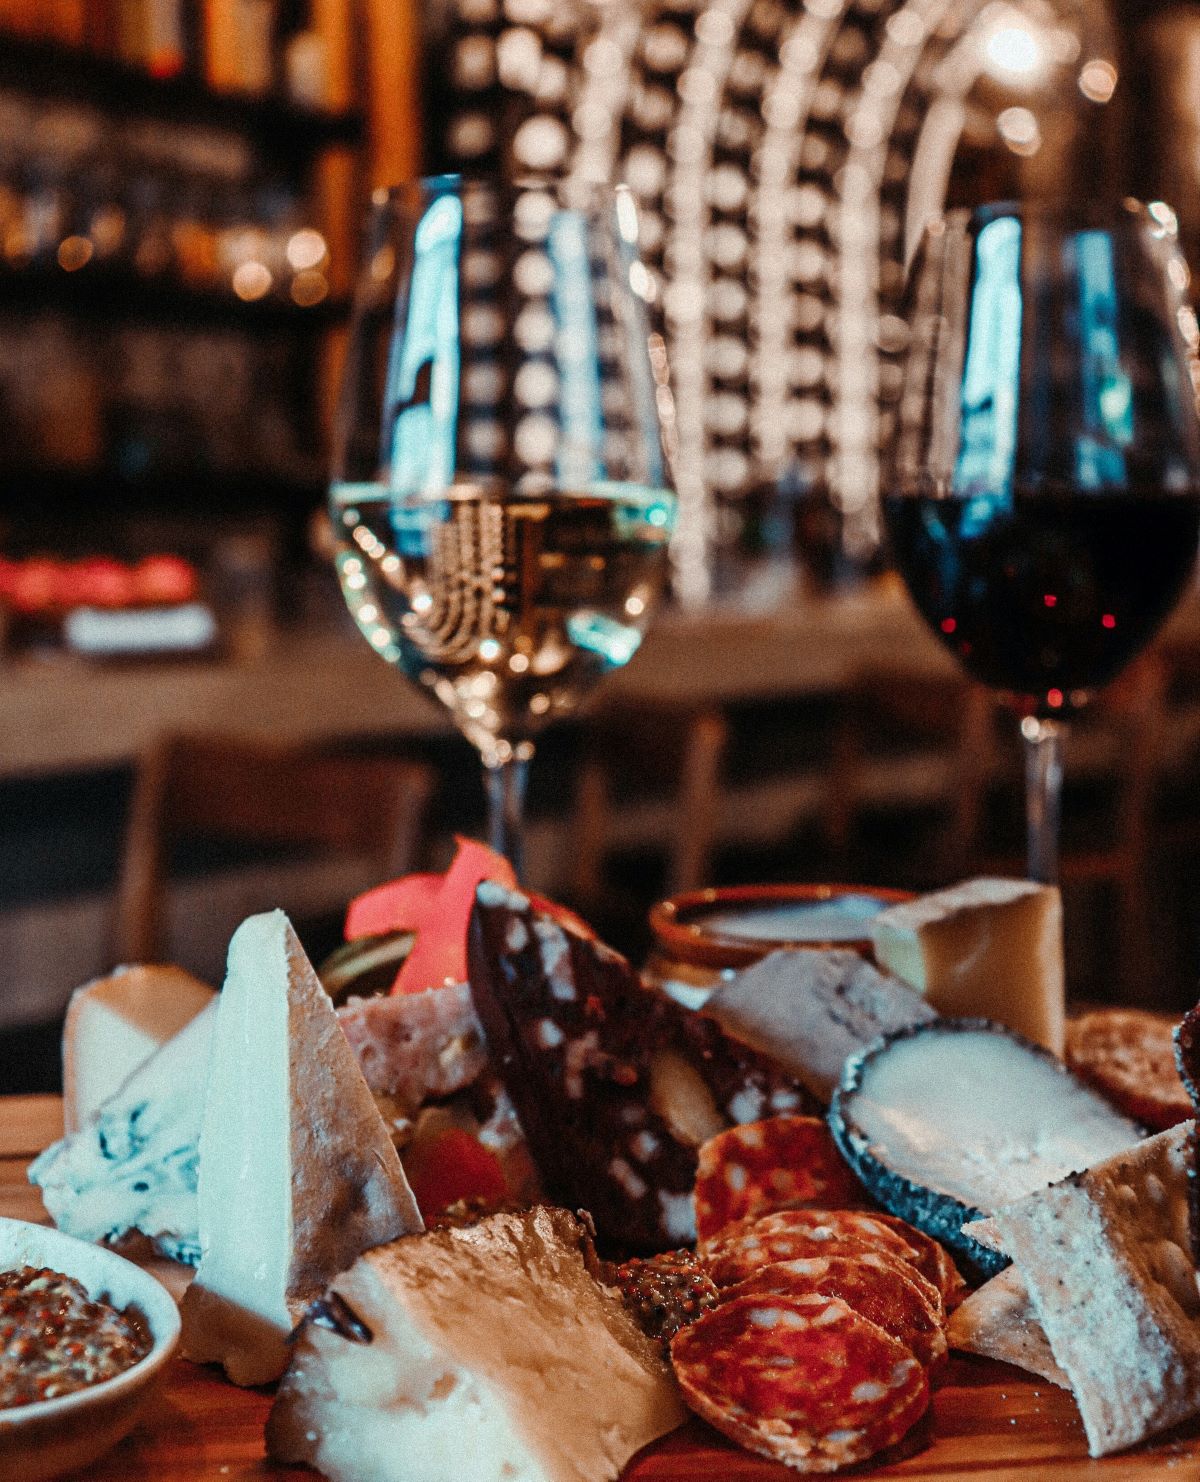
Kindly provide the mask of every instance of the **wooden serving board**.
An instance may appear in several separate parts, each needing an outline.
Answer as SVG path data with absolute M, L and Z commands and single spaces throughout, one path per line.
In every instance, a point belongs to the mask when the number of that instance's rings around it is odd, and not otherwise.
M 855 1469 L 851 1475 L 907 1479 L 911 1482 L 1034 1482 L 1108 1478 L 1115 1482 L 1200 1482 L 1200 1421 L 1159 1444 L 1100 1461 L 1089 1460 L 1075 1404 L 1068 1393 L 1013 1368 L 985 1360 L 955 1356 L 936 1386 L 931 1412 L 900 1446 L 901 1453 Z M 178 1360 L 158 1397 L 151 1403 L 132 1435 L 78 1478 L 83 1482 L 312 1482 L 313 1472 L 271 1464 L 263 1456 L 263 1429 L 272 1398 L 268 1390 L 240 1390 L 224 1382 L 215 1371 Z M 628 1467 L 622 1482 L 787 1482 L 798 1473 L 740 1451 L 697 1420 L 642 1452 Z M 28 1160 L 61 1133 L 61 1105 L 56 1097 L 0 1098 L 0 1215 L 45 1220 L 39 1194 L 26 1183 Z

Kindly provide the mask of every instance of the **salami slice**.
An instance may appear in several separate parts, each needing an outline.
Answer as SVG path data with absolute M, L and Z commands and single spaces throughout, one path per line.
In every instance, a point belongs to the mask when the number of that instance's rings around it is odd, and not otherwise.
M 719 1287 L 736 1283 L 764 1265 L 777 1261 L 822 1254 L 849 1238 L 891 1253 L 915 1268 L 939 1291 L 947 1311 L 957 1305 L 966 1291 L 965 1284 L 944 1249 L 924 1233 L 887 1214 L 854 1210 L 783 1210 L 755 1219 L 746 1219 L 729 1226 L 715 1238 L 702 1244 L 698 1251 Z
M 934 1292 L 935 1304 L 926 1293 L 932 1290 L 914 1269 L 879 1250 L 857 1255 L 831 1255 L 771 1264 L 722 1294 L 722 1300 L 735 1300 L 741 1297 L 800 1296 L 815 1294 L 838 1298 L 905 1345 L 926 1368 L 940 1367 L 946 1360 L 948 1351 L 940 1300 Z
M 898 1441 L 928 1408 L 928 1374 L 902 1344 L 836 1297 L 813 1296 L 740 1297 L 726 1303 L 680 1331 L 671 1342 L 671 1358 L 685 1401 L 700 1415 L 744 1448 L 807 1472 L 831 1472 L 867 1458 Z
M 706 1141 L 700 1150 L 694 1197 L 698 1240 L 707 1240 L 738 1219 L 806 1205 L 834 1208 L 854 1206 L 862 1202 L 862 1188 L 838 1150 L 824 1121 L 815 1117 L 779 1116 L 734 1127 Z

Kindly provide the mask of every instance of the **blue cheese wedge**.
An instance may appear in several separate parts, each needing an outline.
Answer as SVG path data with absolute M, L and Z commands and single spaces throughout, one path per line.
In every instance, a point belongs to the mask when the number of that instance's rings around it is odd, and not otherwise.
M 394 1147 L 330 1002 L 285 915 L 279 911 L 248 918 L 230 944 L 227 976 L 218 1007 L 200 1137 L 199 1214 L 201 1262 L 182 1307 L 184 1352 L 197 1362 L 220 1362 L 233 1383 L 253 1385 L 277 1379 L 288 1363 L 287 1337 L 308 1305 L 365 1249 L 424 1228 Z
M 368 1252 L 334 1282 L 302 1328 L 267 1426 L 267 1454 L 279 1461 L 310 1464 L 335 1482 L 612 1482 L 638 1450 L 683 1422 L 684 1408 L 659 1346 L 639 1329 L 618 1294 L 591 1274 L 581 1223 L 563 1209 L 543 1208 L 493 1215 L 472 1226 L 436 1230 Z
M 1057 888 L 1022 880 L 979 878 L 888 908 L 873 918 L 872 933 L 875 955 L 880 965 L 923 995 L 937 1012 L 954 1017 L 985 1017 L 1003 1024 L 1062 1057 L 1064 1038 L 1064 982 L 1061 897 Z
M 140 964 L 118 967 L 112 974 L 75 989 L 68 1008 L 63 1031 L 64 1125 L 68 1134 L 87 1124 L 131 1075 L 215 999 L 215 990 L 176 966 Z
M 216 1001 L 212 1002 L 141 1066 L 100 1107 L 94 1119 L 46 1150 L 30 1167 L 29 1179 L 41 1188 L 45 1207 L 60 1230 L 89 1241 L 115 1240 L 135 1231 L 153 1239 L 164 1255 L 193 1265 L 199 1259 L 198 1218 L 196 1202 L 198 1147 L 204 1088 L 216 1015 Z

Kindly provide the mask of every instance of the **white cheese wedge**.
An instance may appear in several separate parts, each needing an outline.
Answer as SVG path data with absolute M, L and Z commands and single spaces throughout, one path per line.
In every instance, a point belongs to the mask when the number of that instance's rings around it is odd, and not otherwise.
M 980 878 L 886 909 L 875 918 L 872 927 L 875 956 L 882 966 L 923 994 L 937 1011 L 953 1017 L 988 1017 L 1009 1027 L 1062 1056 L 1064 1036 L 1064 984 L 1061 898 L 1057 888 L 1019 880 Z
M 163 965 L 120 966 L 110 975 L 87 984 L 73 992 L 63 1030 L 64 1126 L 68 1135 L 86 1124 L 131 1075 L 214 999 L 214 990 L 179 967 Z
M 302 1330 L 267 1426 L 267 1453 L 279 1461 L 311 1464 L 334 1482 L 607 1482 L 618 1477 L 633 1453 L 681 1423 L 685 1412 L 660 1350 L 636 1325 L 616 1292 L 595 1280 L 584 1261 L 578 1221 L 565 1211 L 542 1207 L 521 1214 L 496 1214 L 467 1229 L 441 1229 L 368 1252 L 344 1275 Z
M 277 1378 L 287 1365 L 287 1337 L 309 1303 L 365 1249 L 424 1227 L 382 1119 L 331 1005 L 285 915 L 279 911 L 248 918 L 230 943 L 227 975 L 219 1003 L 200 1138 L 199 1213 L 201 1268 L 183 1303 L 183 1352 L 198 1362 L 221 1362 L 235 1384 L 261 1384 Z
M 47 1210 L 60 1230 L 88 1240 L 116 1239 L 135 1230 L 153 1239 L 165 1255 L 193 1264 L 199 1259 L 197 1188 L 198 1145 L 205 1086 L 217 1007 L 216 999 L 134 1072 L 88 1124 L 47 1149 L 30 1167 L 29 1180 L 40 1187 Z

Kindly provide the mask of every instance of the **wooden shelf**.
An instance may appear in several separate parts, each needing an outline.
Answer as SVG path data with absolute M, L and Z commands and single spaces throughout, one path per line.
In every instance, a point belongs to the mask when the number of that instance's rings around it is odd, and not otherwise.
M 70 274 L 55 266 L 0 271 L 0 312 L 31 313 L 57 311 L 80 317 L 154 323 L 172 322 L 193 326 L 238 328 L 248 330 L 304 331 L 326 329 L 347 319 L 351 305 L 342 298 L 329 298 L 306 308 L 273 296 L 245 303 L 230 292 L 193 288 L 173 280 L 144 278 L 126 267 L 90 264 Z
M 256 144 L 279 159 L 302 159 L 330 145 L 352 145 L 364 138 L 365 117 L 356 110 L 334 112 L 305 108 L 282 99 L 216 92 L 192 76 L 158 79 L 141 68 L 79 48 L 6 34 L 0 36 L 0 85 L 45 97 L 88 103 L 124 117 L 135 115 L 233 131 L 252 137 Z

